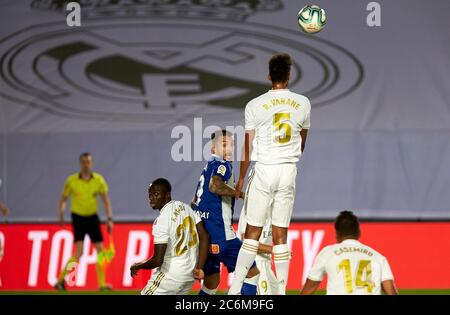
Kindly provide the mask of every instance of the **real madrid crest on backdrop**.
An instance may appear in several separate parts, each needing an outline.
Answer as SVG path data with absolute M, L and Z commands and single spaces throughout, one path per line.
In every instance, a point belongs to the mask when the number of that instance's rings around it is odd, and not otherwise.
M 264 67 L 271 54 L 281 51 L 289 52 L 296 62 L 293 69 L 291 86 L 309 96 L 315 107 L 329 104 L 355 90 L 363 79 L 363 67 L 356 57 L 346 49 L 318 37 L 303 34 L 298 31 L 245 21 L 251 16 L 262 12 L 269 14 L 283 8 L 282 2 L 273 0 L 222 0 L 212 1 L 190 0 L 151 0 L 147 1 L 80 1 L 82 26 L 70 28 L 64 23 L 43 23 L 23 29 L 1 42 L 0 49 L 2 68 L 2 96 L 20 104 L 37 108 L 54 115 L 86 120 L 103 120 L 142 123 L 166 120 L 179 122 L 207 111 L 212 118 L 216 116 L 225 117 L 244 107 L 247 101 L 268 89 L 266 73 L 259 73 L 255 70 Z M 31 9 L 66 15 L 66 1 L 52 1 L 36 0 L 31 2 Z

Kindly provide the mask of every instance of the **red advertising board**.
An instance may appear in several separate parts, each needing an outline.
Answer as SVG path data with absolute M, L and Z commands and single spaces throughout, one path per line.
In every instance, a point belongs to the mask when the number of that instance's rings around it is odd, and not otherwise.
M 362 223 L 362 234 L 361 241 L 383 254 L 389 261 L 398 287 L 404 289 L 450 289 L 450 222 L 406 223 L 385 222 L 387 223 Z M 71 254 L 73 246 L 73 238 L 70 225 L 63 227 L 53 224 L 1 224 L 0 229 L 0 237 L 4 246 L 4 256 L 0 264 L 0 290 L 47 290 L 52 288 L 65 261 Z M 115 289 L 128 289 L 137 290 L 144 287 L 151 273 L 142 271 L 134 280 L 129 275 L 129 268 L 133 262 L 144 260 L 152 255 L 153 240 L 151 234 L 152 224 L 126 224 L 116 223 L 114 230 L 114 240 L 117 253 L 108 269 L 107 280 Z M 288 242 L 293 254 L 290 267 L 288 289 L 299 289 L 304 281 L 318 251 L 325 246 L 334 243 L 334 232 L 332 223 L 292 223 L 289 231 Z M 95 290 L 97 286 L 95 263 L 97 255 L 88 239 L 85 243 L 85 252 L 68 288 L 75 290 Z M 220 288 L 227 289 L 231 279 L 224 268 Z M 198 282 L 193 289 L 200 288 Z M 103 230 L 106 236 L 106 230 L 104 225 Z

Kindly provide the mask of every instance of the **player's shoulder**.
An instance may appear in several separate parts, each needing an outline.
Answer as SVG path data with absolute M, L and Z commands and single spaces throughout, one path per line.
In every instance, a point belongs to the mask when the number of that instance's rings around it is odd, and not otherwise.
M 184 211 L 188 211 L 192 210 L 191 206 L 184 202 L 177 200 L 173 200 L 170 202 L 170 206 L 168 203 L 167 206 L 167 212 L 169 212 L 180 213 Z
M 371 256 L 380 260 L 384 260 L 386 259 L 383 254 L 371 247 L 367 245 L 363 244 L 362 244 L 368 251 Z
M 326 258 L 327 257 L 331 255 L 335 250 L 336 249 L 336 245 L 339 245 L 337 244 L 331 244 L 324 247 L 319 251 L 318 255 L 319 255 Z
M 192 210 L 192 207 L 188 204 L 184 202 L 180 201 L 176 201 L 176 205 L 181 209 L 186 210 L 184 211 L 188 211 Z
M 170 215 L 173 219 L 174 218 L 180 215 L 181 215 L 182 218 L 189 216 L 194 217 L 194 218 L 198 216 L 197 212 L 188 204 L 184 202 L 176 200 L 173 200 L 173 203 L 170 211 Z
M 252 99 L 246 104 L 246 108 L 250 108 L 255 106 L 261 103 L 261 101 L 267 99 L 269 96 L 269 92 L 266 92 Z
M 178 207 L 178 204 L 176 200 L 172 200 L 167 203 L 161 208 L 157 217 L 154 222 L 154 224 L 160 223 L 167 224 L 170 218 Z
M 311 108 L 311 104 L 309 98 L 306 96 L 305 95 L 290 91 L 290 95 L 299 102 L 301 106 L 303 106 L 309 109 Z

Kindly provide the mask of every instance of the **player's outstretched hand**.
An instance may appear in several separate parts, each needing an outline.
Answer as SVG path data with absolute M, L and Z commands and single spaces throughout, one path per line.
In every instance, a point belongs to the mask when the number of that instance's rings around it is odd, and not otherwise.
M 140 269 L 139 266 L 139 265 L 140 264 L 136 263 L 134 264 L 130 267 L 130 271 L 131 277 L 135 277 Z
M 199 280 L 203 280 L 204 278 L 204 271 L 201 269 L 195 269 L 194 272 L 194 279 Z

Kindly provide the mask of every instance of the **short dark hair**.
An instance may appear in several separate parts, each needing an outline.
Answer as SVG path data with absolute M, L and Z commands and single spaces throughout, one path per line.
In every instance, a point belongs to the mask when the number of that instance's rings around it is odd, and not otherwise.
M 220 136 L 224 137 L 226 136 L 233 137 L 233 134 L 225 129 L 223 129 L 218 131 L 217 131 L 211 134 L 211 140 L 213 141 L 217 141 L 217 140 Z
M 277 83 L 284 82 L 288 81 L 289 78 L 290 68 L 292 64 L 291 56 L 285 53 L 273 55 L 269 61 L 269 74 L 272 81 Z
M 80 154 L 79 158 L 80 162 L 82 158 L 91 156 L 92 155 L 88 152 L 84 152 Z
M 150 193 L 150 188 L 153 186 L 157 186 L 162 187 L 165 192 L 167 192 L 171 193 L 171 188 L 172 188 L 170 183 L 167 179 L 163 178 L 158 178 L 151 183 L 148 188 L 148 193 Z
M 360 228 L 359 221 L 356 215 L 354 215 L 352 211 L 346 211 L 341 211 L 337 217 L 334 225 L 336 232 L 336 234 L 342 237 L 349 236 L 359 237 L 360 235 Z

